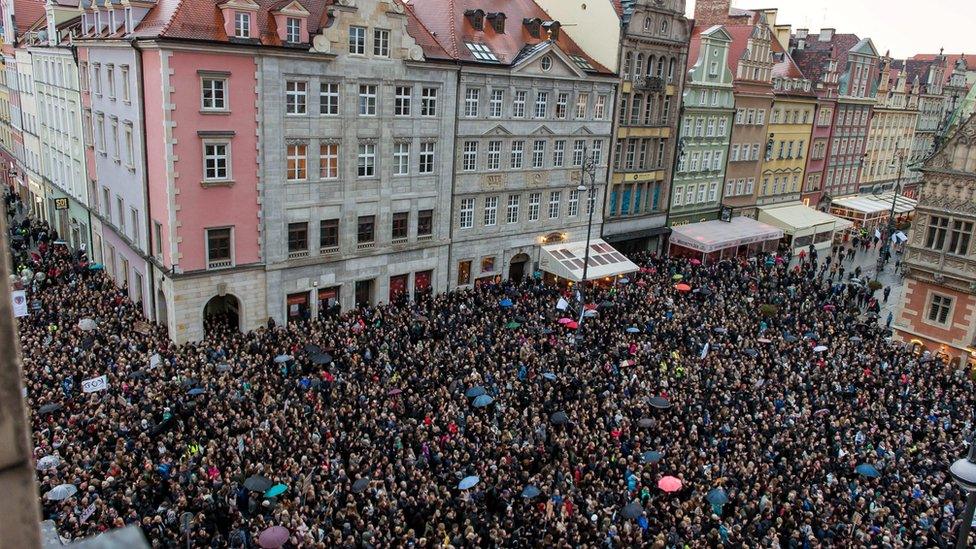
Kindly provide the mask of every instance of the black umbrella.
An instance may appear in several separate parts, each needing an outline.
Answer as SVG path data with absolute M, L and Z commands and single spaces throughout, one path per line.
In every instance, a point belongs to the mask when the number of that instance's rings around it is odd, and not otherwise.
M 758 355 L 758 351 L 756 349 L 752 348 L 745 348 L 743 352 L 749 356 L 754 357 Z
M 598 309 L 604 309 L 609 308 L 614 306 L 613 302 L 609 301 L 603 301 L 598 305 Z
M 134 379 L 140 380 L 145 379 L 148 377 L 147 373 L 141 370 L 137 370 L 132 372 L 131 372 L 128 377 Z
M 54 403 L 50 403 L 42 406 L 38 409 L 38 413 L 43 415 L 55 412 L 60 410 L 64 407 L 60 404 Z
M 198 385 L 198 381 L 192 378 L 184 378 L 181 382 L 181 384 L 185 387 L 193 387 L 197 385 Z
M 517 315 L 512 319 L 516 322 L 524 324 L 527 320 L 525 316 L 521 315 Z
M 304 346 L 304 351 L 310 355 L 314 354 L 318 354 L 322 352 L 321 348 L 317 345 L 313 344 L 308 344 Z
M 353 483 L 352 488 L 352 493 L 361 493 L 365 491 L 368 486 L 370 479 L 366 478 L 360 478 Z
M 559 411 L 551 414 L 551 422 L 556 425 L 559 425 L 567 423 L 569 419 L 565 411 Z
M 654 422 L 653 419 L 649 418 L 640 418 L 642 419 L 638 420 L 638 425 L 643 428 L 647 428 L 652 426 Z
M 93 347 L 95 340 L 93 336 L 87 336 L 81 341 L 80 348 L 84 350 L 89 350 Z
M 217 372 L 226 372 L 231 370 L 231 368 L 230 364 L 224 363 L 220 364 L 218 364 L 215 368 Z
M 666 409 L 671 407 L 671 404 L 669 400 L 663 397 L 659 396 L 655 396 L 648 399 L 649 404 L 653 407 L 659 409 Z
M 253 475 L 244 481 L 244 487 L 253 492 L 258 492 L 263 494 L 265 492 L 275 484 L 271 479 L 261 475 Z
M 638 502 L 634 501 L 625 506 L 621 511 L 622 516 L 627 519 L 635 519 L 643 514 L 643 508 Z
M 323 365 L 331 363 L 333 361 L 333 357 L 327 353 L 317 353 L 310 356 L 310 361 L 314 364 L 319 365 Z

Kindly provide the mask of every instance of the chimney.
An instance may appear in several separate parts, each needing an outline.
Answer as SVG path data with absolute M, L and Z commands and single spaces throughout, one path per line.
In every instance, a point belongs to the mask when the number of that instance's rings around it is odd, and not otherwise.
M 835 29 L 833 28 L 821 28 L 819 35 L 819 41 L 826 42 L 831 41 L 834 35 Z
M 801 38 L 797 40 L 796 49 L 797 50 L 802 52 L 805 48 L 806 40 L 805 38 Z
M 796 31 L 796 38 L 799 40 L 804 40 L 807 38 L 808 34 L 808 29 L 804 28 L 798 28 Z
M 694 18 L 696 25 L 700 25 L 705 28 L 718 24 L 724 24 L 727 22 L 729 13 L 731 6 L 731 0 L 698 0 L 695 7 Z

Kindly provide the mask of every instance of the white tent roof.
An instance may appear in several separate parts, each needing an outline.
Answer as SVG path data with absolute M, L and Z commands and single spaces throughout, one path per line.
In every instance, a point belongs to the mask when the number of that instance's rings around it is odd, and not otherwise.
M 578 282 L 582 280 L 586 245 L 585 241 L 579 241 L 541 246 L 540 269 L 571 281 Z M 629 260 L 625 256 L 601 239 L 591 239 L 587 275 L 587 279 L 595 279 L 638 271 L 638 266 Z
M 707 253 L 731 247 L 782 238 L 784 233 L 781 229 L 772 226 L 747 217 L 742 216 L 733 218 L 730 223 L 719 220 L 708 221 L 673 227 L 670 243 Z
M 900 214 L 915 211 L 918 201 L 901 195 L 895 197 L 893 192 L 887 192 L 877 196 L 871 195 L 860 195 L 833 200 L 831 207 L 848 209 L 868 215 L 877 213 L 890 211 L 893 197 L 895 200 L 895 213 Z
M 850 221 L 828 214 L 802 204 L 790 204 L 792 205 L 764 207 L 760 208 L 759 220 L 782 229 L 787 233 L 792 234 L 816 227 L 822 227 L 825 231 L 829 226 L 834 230 L 842 230 L 852 225 Z

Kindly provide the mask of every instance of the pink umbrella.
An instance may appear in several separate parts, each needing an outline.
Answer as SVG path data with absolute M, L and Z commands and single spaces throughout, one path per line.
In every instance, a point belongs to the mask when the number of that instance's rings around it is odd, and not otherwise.
M 677 491 L 681 489 L 682 485 L 681 480 L 675 477 L 671 476 L 665 476 L 659 480 L 658 487 L 662 490 L 669 493 Z
M 576 321 L 571 321 L 569 322 L 564 324 L 565 327 L 569 329 L 576 329 L 580 326 L 579 325 Z
M 558 322 L 560 324 L 567 324 L 574 321 L 572 319 L 565 317 L 558 319 L 557 323 Z
M 696 266 L 701 264 L 701 261 L 697 259 L 691 259 L 690 262 L 690 264 L 695 265 L 697 265 Z
M 261 532 L 258 541 L 259 546 L 266 549 L 275 549 L 279 548 L 285 544 L 289 537 L 289 531 L 285 527 L 278 525 L 280 526 L 273 526 Z

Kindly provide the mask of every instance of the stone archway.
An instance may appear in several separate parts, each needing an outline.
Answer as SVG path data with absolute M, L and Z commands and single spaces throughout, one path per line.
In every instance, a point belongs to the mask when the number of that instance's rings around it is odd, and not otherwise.
M 162 289 L 158 289 L 156 297 L 156 319 L 158 324 L 164 326 L 168 326 L 168 307 L 166 297 Z
M 209 333 L 223 329 L 238 331 L 240 326 L 240 302 L 237 297 L 231 294 L 216 295 L 210 299 L 205 306 L 203 312 L 203 316 L 204 332 Z
M 508 278 L 513 281 L 518 282 L 526 275 L 525 269 L 530 259 L 527 253 L 519 253 L 512 258 L 510 262 Z

